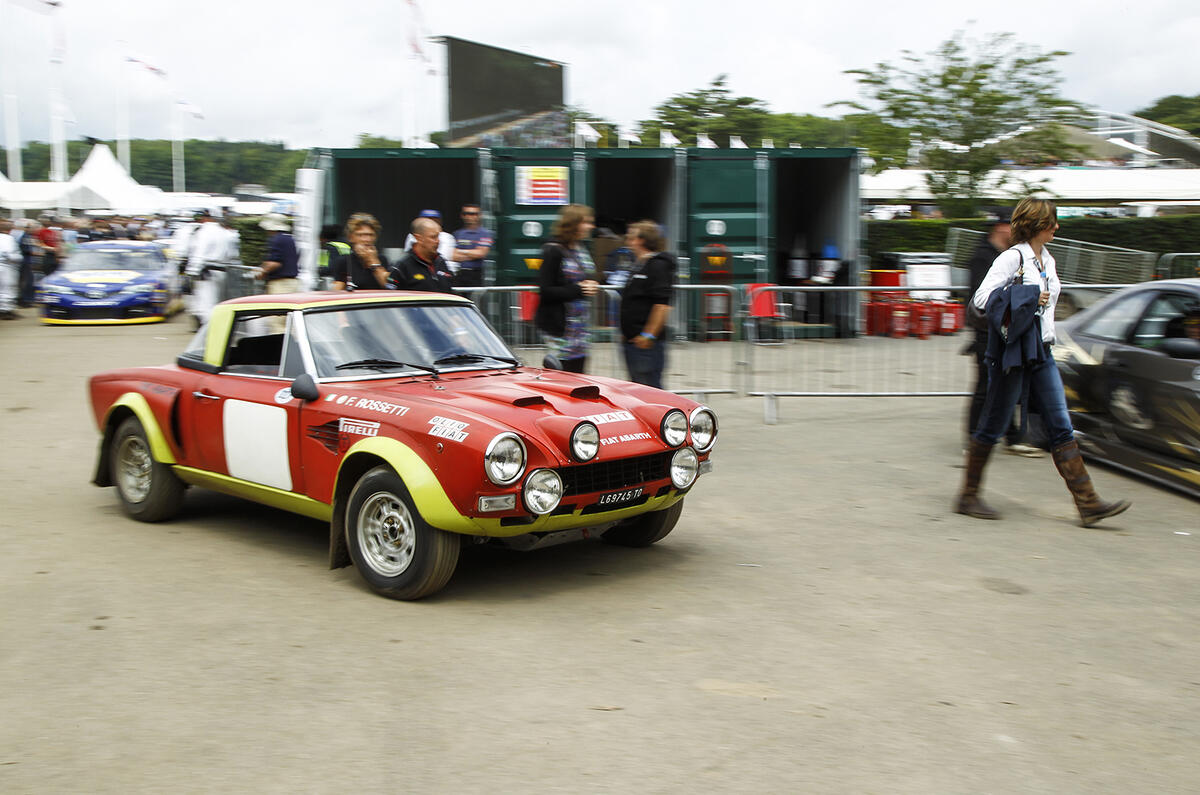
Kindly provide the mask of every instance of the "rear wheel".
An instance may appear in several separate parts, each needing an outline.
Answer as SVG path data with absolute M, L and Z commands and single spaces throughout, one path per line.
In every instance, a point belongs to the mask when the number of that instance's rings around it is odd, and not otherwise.
M 673 529 L 681 515 L 684 501 L 681 499 L 669 508 L 644 514 L 624 521 L 603 533 L 602 540 L 608 543 L 631 547 L 647 547 L 666 537 Z
M 170 518 L 178 512 L 182 504 L 185 487 L 168 466 L 154 460 L 143 426 L 136 417 L 129 417 L 121 423 L 113 437 L 110 449 L 110 469 L 123 508 L 132 517 L 141 521 L 156 522 Z
M 443 588 L 454 572 L 460 552 L 460 539 L 456 536 L 429 526 L 421 519 L 400 477 L 390 467 L 380 466 L 365 473 L 352 490 L 347 504 L 345 526 L 350 556 L 360 573 L 374 591 L 394 599 L 414 600 L 431 594 Z

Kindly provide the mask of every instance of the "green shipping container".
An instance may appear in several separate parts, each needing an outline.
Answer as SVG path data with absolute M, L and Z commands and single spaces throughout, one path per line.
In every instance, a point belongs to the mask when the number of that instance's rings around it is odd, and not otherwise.
M 563 206 L 583 200 L 582 174 L 587 169 L 582 150 L 558 149 L 495 149 L 488 154 L 484 182 L 494 186 L 485 197 L 496 218 L 495 284 L 530 284 L 536 282 L 541 262 L 541 248 L 551 235 L 554 222 Z
M 384 225 L 381 247 L 398 253 L 412 219 L 423 209 L 439 209 L 449 232 L 458 227 L 460 204 L 473 200 L 482 204 L 484 225 L 496 233 L 491 272 L 495 284 L 528 284 L 537 281 L 541 247 L 551 235 L 554 222 L 565 203 L 584 203 L 594 208 L 598 225 L 621 237 L 628 223 L 647 218 L 663 224 L 670 249 L 680 255 L 682 281 L 700 281 L 707 256 L 716 251 L 728 254 L 734 282 L 794 283 L 826 274 L 833 263 L 841 263 L 833 283 L 857 284 L 857 261 L 861 236 L 858 187 L 858 152 L 852 149 L 788 149 L 348 149 L 324 151 L 318 159 L 326 169 L 325 223 L 342 223 L 352 211 L 372 212 Z M 617 241 L 597 242 L 598 266 Z
M 460 226 L 460 210 L 463 203 L 480 202 L 482 190 L 479 150 L 470 149 L 405 149 L 333 149 L 322 155 L 332 165 L 326 171 L 323 223 L 343 225 L 352 212 L 366 212 L 375 216 L 383 226 L 378 247 L 393 261 L 398 258 L 412 222 L 424 208 L 441 212 L 446 231 L 452 232 Z
M 843 262 L 857 259 L 860 229 L 858 203 L 858 154 L 854 149 L 696 149 L 688 151 L 688 252 L 695 267 L 692 277 L 698 277 L 701 263 L 715 252 L 726 252 L 732 261 L 733 280 L 737 283 L 760 282 L 786 284 L 816 274 L 816 261 L 831 258 Z

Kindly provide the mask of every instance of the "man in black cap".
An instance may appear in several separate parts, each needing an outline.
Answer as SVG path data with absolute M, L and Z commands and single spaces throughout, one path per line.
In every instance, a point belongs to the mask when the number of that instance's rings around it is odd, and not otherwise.
M 975 294 L 997 256 L 1010 247 L 1011 239 L 1010 210 L 1000 209 L 986 237 L 980 241 L 969 262 L 970 280 L 970 297 Z M 986 400 L 988 377 L 984 357 L 987 346 L 988 330 L 974 330 L 974 338 L 963 353 L 973 353 L 976 363 L 976 375 L 969 407 L 967 433 L 968 438 L 977 426 Z M 1021 442 L 1020 430 L 1016 422 L 1012 421 L 1006 436 L 1004 451 L 1008 453 L 1028 457 L 1040 457 L 1045 454 L 1038 448 Z

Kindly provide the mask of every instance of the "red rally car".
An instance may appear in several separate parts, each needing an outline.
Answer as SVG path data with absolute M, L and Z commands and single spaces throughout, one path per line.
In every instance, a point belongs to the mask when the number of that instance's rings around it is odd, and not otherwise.
M 705 471 L 718 434 L 713 410 L 675 394 L 614 379 L 523 366 L 472 303 L 458 296 L 385 291 L 250 296 L 221 303 L 174 365 L 101 372 L 89 380 L 92 406 L 102 438 L 94 483 L 115 486 L 125 512 L 142 521 L 164 521 L 180 511 L 187 486 L 200 486 L 330 522 L 330 567 L 354 564 L 375 592 L 398 599 L 416 599 L 442 589 L 454 571 L 463 539 L 498 540 L 525 547 L 590 535 L 627 546 L 646 546 L 664 538 L 678 522 L 685 496 Z

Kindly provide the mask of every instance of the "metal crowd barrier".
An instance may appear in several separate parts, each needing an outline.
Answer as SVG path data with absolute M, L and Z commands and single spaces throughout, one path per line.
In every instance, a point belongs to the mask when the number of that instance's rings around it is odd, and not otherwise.
M 805 287 L 771 286 L 754 290 L 759 302 L 775 308 L 768 316 L 752 317 L 753 307 L 746 314 L 746 395 L 764 397 L 764 422 L 772 425 L 778 418 L 778 397 L 964 397 L 970 394 L 975 360 L 969 354 L 974 332 L 959 321 L 954 306 L 967 298 L 968 288 L 962 286 L 884 287 Z M 825 294 L 829 296 L 856 295 L 852 335 L 816 334 L 795 318 L 792 295 Z M 1108 292 L 1128 285 L 1094 285 L 1063 284 L 1063 293 Z M 958 301 L 899 299 L 900 294 L 916 293 L 952 296 Z M 762 321 L 768 321 L 776 327 L 770 334 L 762 333 Z M 943 325 L 948 311 L 951 325 Z
M 882 287 L 824 286 L 768 286 L 676 284 L 668 327 L 665 387 L 702 401 L 709 394 L 739 394 L 764 398 L 764 421 L 771 425 L 778 419 L 780 397 L 967 397 L 974 373 L 974 359 L 968 353 L 974 334 L 959 317 L 968 288 L 962 286 Z M 536 285 L 454 288 L 475 302 L 494 328 L 525 363 L 539 367 L 547 349 L 534 321 L 538 289 Z M 591 341 L 586 372 L 625 380 L 627 376 L 619 327 L 620 292 L 604 286 L 590 303 Z M 227 297 L 259 291 L 250 267 L 227 267 Z M 1063 284 L 1063 294 L 1112 291 L 1128 285 Z M 914 293 L 929 300 L 910 300 Z
M 1186 278 L 1193 278 L 1200 277 L 1200 253 L 1194 252 L 1176 252 L 1162 254 L 1155 266 L 1155 278 L 1163 279 Z
M 737 328 L 737 288 L 727 285 L 676 285 L 668 324 L 665 387 L 677 393 L 701 396 L 708 394 L 738 392 L 735 381 L 740 369 L 742 352 L 737 335 L 718 336 L 702 333 L 703 323 L 712 318 L 705 313 L 717 299 L 729 313 L 727 326 L 732 330 Z M 539 365 L 546 351 L 542 335 L 533 321 L 539 287 L 530 285 L 460 288 L 454 291 L 473 300 L 503 339 L 529 364 Z M 604 286 L 590 302 L 590 324 L 591 340 L 586 368 L 588 373 L 624 379 L 627 375 L 619 326 L 620 294 L 616 288 Z
M 224 300 L 263 293 L 265 289 L 263 282 L 255 278 L 258 268 L 244 265 L 239 262 L 232 262 L 218 265 L 209 265 L 210 270 L 224 274 L 215 278 L 220 278 L 219 300 Z

